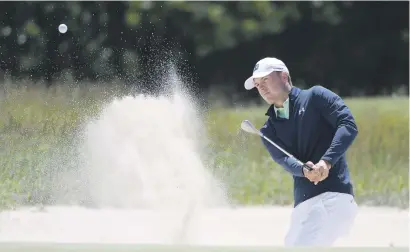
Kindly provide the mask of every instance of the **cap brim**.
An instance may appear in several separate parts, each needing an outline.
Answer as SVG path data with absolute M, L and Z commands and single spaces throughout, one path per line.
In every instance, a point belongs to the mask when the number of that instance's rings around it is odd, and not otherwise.
M 250 90 L 254 88 L 254 84 L 253 79 L 254 77 L 252 76 L 250 77 L 245 81 L 244 86 L 246 90 Z
M 247 79 L 244 84 L 245 89 L 250 90 L 254 88 L 254 83 L 253 79 L 255 78 L 259 78 L 264 77 L 270 74 L 272 71 L 268 72 L 265 72 L 257 73 Z

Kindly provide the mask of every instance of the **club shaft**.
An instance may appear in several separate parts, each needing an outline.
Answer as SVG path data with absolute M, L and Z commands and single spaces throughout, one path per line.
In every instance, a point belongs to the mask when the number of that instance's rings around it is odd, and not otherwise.
M 313 169 L 313 168 L 304 163 L 299 160 L 282 148 L 275 143 L 263 134 L 260 130 L 256 129 L 250 121 L 246 120 L 244 120 L 241 125 L 242 129 L 247 132 L 254 134 L 256 134 L 260 136 L 284 153 L 286 155 L 291 158 L 293 158 L 301 165 L 306 169 L 310 171 L 314 170 Z
M 262 135 L 262 137 L 273 145 L 280 150 L 289 157 L 293 158 L 293 155 L 292 155 L 283 149 L 271 140 L 264 135 Z
M 312 169 L 311 167 L 307 165 L 302 162 L 286 151 L 271 140 L 260 132 L 260 135 L 266 140 L 277 148 L 289 157 L 292 158 L 296 159 L 297 162 L 305 168 L 309 170 L 310 172 Z

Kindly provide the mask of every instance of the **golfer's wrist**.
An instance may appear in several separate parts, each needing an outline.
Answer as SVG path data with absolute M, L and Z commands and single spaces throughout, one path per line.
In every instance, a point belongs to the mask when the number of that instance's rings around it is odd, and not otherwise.
M 327 160 L 322 160 L 326 165 L 329 170 L 332 166 L 331 163 Z
M 308 177 L 307 176 L 308 171 L 306 167 L 302 166 L 302 173 L 304 177 Z

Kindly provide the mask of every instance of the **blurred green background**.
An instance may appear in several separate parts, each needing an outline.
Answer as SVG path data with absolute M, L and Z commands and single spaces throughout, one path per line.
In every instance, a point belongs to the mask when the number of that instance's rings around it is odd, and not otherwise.
M 211 141 L 206 159 L 215 174 L 225 182 L 231 199 L 240 204 L 292 204 L 291 177 L 273 163 L 257 137 L 246 135 L 237 128 L 245 117 L 262 126 L 266 108 L 256 91 L 246 92 L 243 87 L 244 80 L 250 75 L 257 60 L 267 56 L 277 57 L 283 60 L 290 70 L 294 85 L 305 88 L 320 84 L 340 94 L 351 108 L 357 121 L 360 134 L 347 154 L 359 204 L 384 205 L 408 208 L 409 148 L 408 57 L 409 53 L 408 38 L 409 2 L 403 2 L 230 2 L 136 1 L 131 2 L 0 2 L 0 33 L 0 138 L 3 144 L 0 148 L 1 181 L 0 186 L 0 206 L 13 207 L 24 204 L 53 204 L 50 188 L 56 172 L 49 162 L 53 156 L 76 151 L 64 147 L 75 145 L 77 131 L 87 119 L 99 113 L 102 106 L 118 95 L 142 92 L 148 94 L 158 94 L 162 88 L 161 83 L 168 73 L 168 68 L 175 68 L 204 111 L 203 118 Z M 68 33 L 60 34 L 57 29 L 60 23 L 68 24 Z M 67 160 L 60 160 L 68 170 L 73 167 L 67 154 Z

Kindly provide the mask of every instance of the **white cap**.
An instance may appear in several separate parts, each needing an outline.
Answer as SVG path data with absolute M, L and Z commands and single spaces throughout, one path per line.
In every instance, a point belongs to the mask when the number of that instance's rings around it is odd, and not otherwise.
M 254 87 L 254 83 L 253 79 L 255 78 L 259 78 L 264 77 L 270 74 L 271 72 L 276 71 L 285 72 L 289 74 L 289 72 L 285 64 L 280 60 L 276 58 L 268 57 L 257 62 L 253 70 L 253 75 L 246 80 L 244 84 L 245 88 L 245 89 L 250 90 Z

